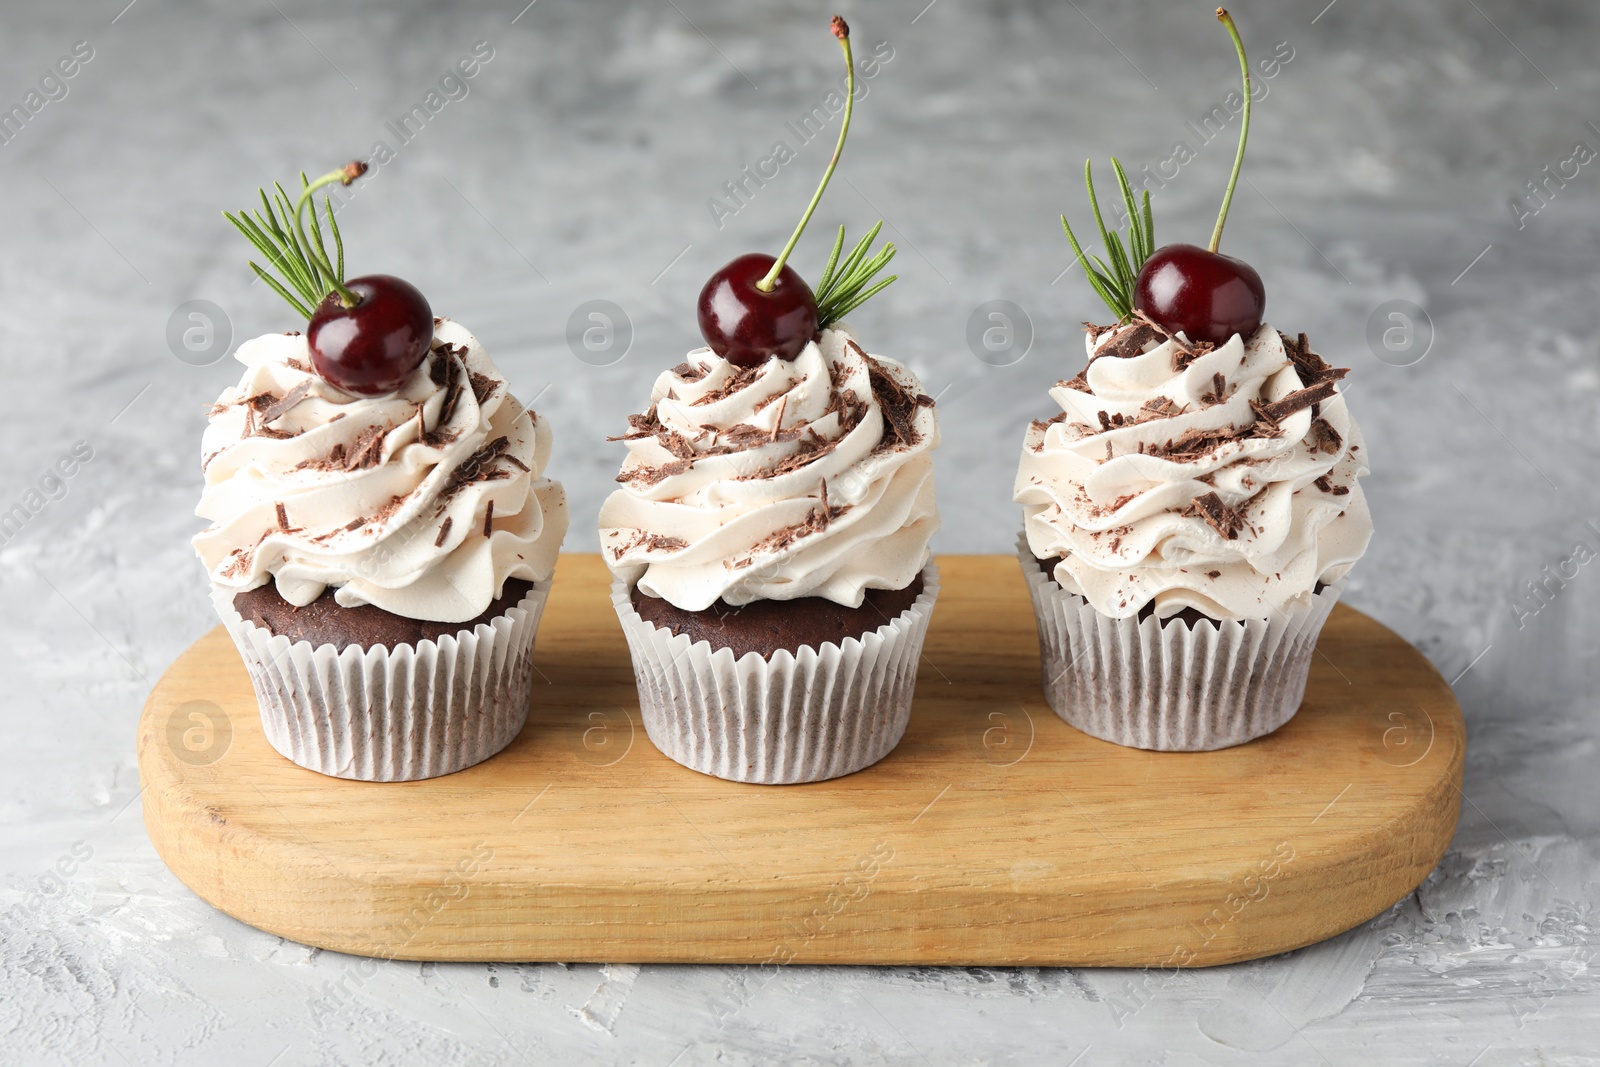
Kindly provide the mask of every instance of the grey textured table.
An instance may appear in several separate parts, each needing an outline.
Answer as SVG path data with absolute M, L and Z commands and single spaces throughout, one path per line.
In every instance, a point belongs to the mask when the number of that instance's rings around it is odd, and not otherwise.
M 697 343 L 691 304 L 705 275 L 738 251 L 778 246 L 821 171 L 830 135 L 803 147 L 790 129 L 839 76 L 823 7 L 761 3 L 419 5 L 98 1 L 5 7 L 0 105 L 18 104 L 0 146 L 7 229 L 0 241 L 6 409 L 0 511 L 20 503 L 29 517 L 0 544 L 6 739 L 0 763 L 0 1060 L 22 1063 L 905 1063 L 1600 1063 L 1600 997 L 1590 961 L 1600 899 L 1600 774 L 1596 774 L 1600 517 L 1600 355 L 1597 333 L 1600 168 L 1574 146 L 1600 147 L 1594 5 L 1474 0 L 1244 2 L 1235 10 L 1256 56 L 1285 55 L 1261 103 L 1225 246 L 1267 278 L 1271 319 L 1354 371 L 1350 385 L 1375 468 L 1367 484 L 1379 531 L 1347 598 L 1415 642 L 1457 686 L 1471 734 L 1461 828 L 1446 860 L 1414 895 L 1346 936 L 1275 959 L 1158 980 L 1119 971 L 786 968 L 764 986 L 734 968 L 377 965 L 281 942 L 212 911 L 167 873 L 142 830 L 132 728 L 150 683 L 212 620 L 190 548 L 204 407 L 237 372 L 166 341 L 175 310 L 191 299 L 219 305 L 232 342 L 290 325 L 285 308 L 244 269 L 245 249 L 217 212 L 247 203 L 258 183 L 392 148 L 342 216 L 354 270 L 399 272 L 478 334 L 518 391 L 552 420 L 575 519 L 569 549 L 594 550 L 593 517 L 622 454 L 599 439 L 641 404 L 652 375 Z M 1047 387 L 1081 361 L 1079 321 L 1104 314 L 1071 264 L 1055 215 L 1085 216 L 1078 169 L 1087 154 L 1175 174 L 1156 195 L 1159 237 L 1204 241 L 1231 157 L 1233 126 L 1208 145 L 1195 129 L 1238 72 L 1207 4 L 892 0 L 850 10 L 861 52 L 884 41 L 843 167 L 797 260 L 814 274 L 828 227 L 886 217 L 902 280 L 854 320 L 875 349 L 907 360 L 941 399 L 940 550 L 1006 552 L 1017 521 L 1008 493 L 1024 421 L 1048 412 Z M 1032 349 L 975 355 L 966 338 L 973 311 L 998 298 L 1026 312 Z M 573 310 L 599 298 L 624 309 L 632 346 L 596 354 L 567 342 Z M 739 205 L 721 189 L 782 139 L 797 157 Z M 403 142 L 390 127 L 435 88 L 441 106 Z M 469 81 L 440 81 L 480 41 L 493 53 Z M 93 456 L 58 483 L 50 471 L 81 440 Z M 72 78 L 44 78 L 81 41 Z

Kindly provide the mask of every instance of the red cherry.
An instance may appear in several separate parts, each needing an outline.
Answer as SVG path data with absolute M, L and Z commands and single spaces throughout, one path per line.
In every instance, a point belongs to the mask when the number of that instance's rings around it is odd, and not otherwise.
M 815 336 L 818 326 L 817 306 L 811 289 L 795 271 L 785 264 L 769 293 L 758 288 L 756 284 L 768 274 L 777 258 L 761 253 L 750 253 L 737 257 L 709 278 L 698 299 L 698 324 L 709 347 L 720 356 L 740 367 L 760 366 L 770 356 L 792 361 Z
M 1221 346 L 1237 334 L 1247 341 L 1262 324 L 1266 303 L 1265 290 L 1259 274 L 1244 261 L 1189 244 L 1173 244 L 1162 247 L 1150 255 L 1137 276 L 1133 306 L 1169 331 L 1182 331 L 1191 342 L 1204 341 Z
M 314 369 L 329 383 L 346 392 L 361 396 L 381 396 L 398 390 L 422 362 L 431 345 L 434 323 L 431 307 L 421 292 L 409 283 L 394 276 L 377 274 L 351 279 L 343 284 L 360 299 L 353 307 L 344 307 L 337 292 L 328 293 L 308 323 L 307 335 Z

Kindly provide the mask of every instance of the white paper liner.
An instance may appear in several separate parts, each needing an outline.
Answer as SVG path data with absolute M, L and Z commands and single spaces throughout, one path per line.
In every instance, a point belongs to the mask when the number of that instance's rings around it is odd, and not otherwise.
M 395 648 L 321 645 L 290 639 L 242 618 L 231 602 L 235 591 L 213 586 L 212 601 L 240 652 L 255 688 L 266 738 L 277 751 L 300 766 L 337 778 L 388 782 L 426 779 L 464 769 L 497 754 L 519 734 L 529 711 L 534 640 L 551 582 L 536 583 L 518 604 L 472 630 Z
M 904 612 L 872 633 L 797 651 L 779 650 L 765 658 L 751 651 L 736 661 L 731 648 L 717 648 L 645 621 L 631 605 L 629 583 L 613 579 L 612 598 L 632 654 L 645 732 L 659 751 L 688 768 L 724 779 L 756 784 L 791 784 L 820 781 L 853 773 L 879 761 L 898 744 L 908 723 L 922 646 L 939 588 L 938 568 L 930 563 L 922 572 L 924 590 Z
M 1041 569 L 1024 536 L 1018 540 L 1018 553 L 1035 611 L 1041 650 L 1041 677 L 1047 702 L 1058 716 L 1085 733 L 1127 747 L 1168 751 L 1203 751 L 1235 746 L 1272 732 L 1291 720 L 1302 702 L 1315 642 L 1342 589 L 1332 584 L 1267 620 L 1222 620 L 1219 625 L 1160 624 L 1154 617 L 1115 619 L 1095 611 L 1084 598 L 1066 591 Z

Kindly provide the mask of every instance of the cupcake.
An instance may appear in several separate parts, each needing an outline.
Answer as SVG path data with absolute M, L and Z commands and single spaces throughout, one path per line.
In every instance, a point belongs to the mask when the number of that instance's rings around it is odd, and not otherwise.
M 664 754 L 695 770 L 738 781 L 772 783 L 815 781 L 847 774 L 878 761 L 898 743 L 908 721 L 921 646 L 939 584 L 928 545 L 937 524 L 931 451 L 939 441 L 932 405 L 903 366 L 865 352 L 846 327 L 828 328 L 793 359 L 740 368 L 705 348 L 657 378 L 648 411 L 631 417 L 620 487 L 600 509 L 600 543 L 614 577 L 612 597 L 632 653 L 646 733 Z
M 1087 326 L 1087 367 L 1050 391 L 1060 412 L 1028 428 L 1014 489 L 1025 519 L 1018 549 L 1037 617 L 1045 697 L 1058 715 L 1082 731 L 1117 744 L 1160 750 L 1208 750 L 1240 744 L 1278 729 L 1301 704 L 1317 637 L 1373 529 L 1358 477 L 1367 472 L 1362 438 L 1337 383 L 1346 375 L 1312 352 L 1304 333 L 1292 338 L 1264 324 L 1265 286 L 1249 265 L 1215 251 L 1227 205 L 1208 250 L 1191 245 L 1152 246 L 1149 192 L 1136 204 L 1122 169 L 1114 163 L 1132 224 L 1126 247 L 1102 225 L 1112 263 L 1087 258 L 1069 227 L 1067 233 L 1094 286 L 1122 321 L 1110 327 Z M 1245 63 L 1232 20 L 1220 11 Z
M 413 780 L 450 773 L 491 757 L 517 736 L 528 714 L 534 638 L 568 517 L 562 486 L 542 476 L 552 447 L 549 426 L 519 404 L 477 340 L 459 324 L 434 316 L 422 294 L 400 279 L 380 274 L 344 281 L 341 270 L 324 261 L 312 270 L 282 272 L 298 311 L 314 305 L 306 331 L 266 335 L 239 346 L 243 377 L 214 403 L 201 447 L 205 485 L 196 513 L 212 522 L 193 542 L 212 584 L 212 599 L 252 678 L 268 742 L 297 764 L 332 776 L 373 781 Z M 273 217 L 237 217 L 240 228 L 298 243 L 291 224 L 319 184 L 309 183 L 296 206 L 268 201 Z M 298 247 L 313 264 L 323 245 L 321 234 Z
M 656 379 L 648 411 L 631 417 L 619 487 L 604 503 L 599 518 L 601 551 L 614 576 L 612 597 L 633 657 L 645 730 L 658 749 L 686 767 L 726 779 L 768 784 L 818 781 L 851 773 L 879 761 L 898 743 L 909 717 L 920 653 L 939 583 L 928 545 L 937 525 L 931 452 L 939 442 L 932 402 L 911 372 L 892 360 L 868 354 L 840 317 L 893 280 L 871 281 L 893 255 L 893 245 L 871 255 L 876 227 L 843 259 L 843 228 L 815 292 L 785 263 L 806 218 L 780 256 L 747 253 L 717 272 L 701 291 L 699 319 L 708 344 Z M 832 24 L 852 73 L 848 28 L 837 18 Z M 839 147 L 850 124 L 847 102 Z

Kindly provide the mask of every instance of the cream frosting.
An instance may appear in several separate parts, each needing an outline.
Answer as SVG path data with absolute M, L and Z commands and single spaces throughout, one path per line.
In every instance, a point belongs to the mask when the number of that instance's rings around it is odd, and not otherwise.
M 817 596 L 858 608 L 868 588 L 905 588 L 928 563 L 930 538 L 938 526 L 931 453 L 940 438 L 932 403 L 913 374 L 892 360 L 867 354 L 846 327 L 826 330 L 791 362 L 772 357 L 759 367 L 740 369 L 703 348 L 690 353 L 687 362 L 658 376 L 647 413 L 631 417 L 620 487 L 604 502 L 599 519 L 602 554 L 616 575 L 684 610 L 703 610 L 721 599 L 729 605 Z
M 1264 324 L 1248 341 L 1237 335 L 1218 348 L 1169 337 L 1147 323 L 1137 321 L 1088 337 L 1089 365 L 1078 377 L 1050 391 L 1063 413 L 1029 426 L 1015 485 L 1029 547 L 1039 559 L 1063 557 L 1053 570 L 1056 581 L 1104 615 L 1124 619 L 1151 603 L 1163 619 L 1190 607 L 1217 619 L 1268 618 L 1322 583 L 1338 582 L 1366 549 L 1373 527 L 1358 477 L 1367 473 L 1362 436 L 1335 384 L 1343 375 L 1309 351 L 1304 335 L 1293 341 Z
M 482 615 L 510 578 L 541 581 L 550 577 L 569 520 L 563 488 L 543 475 L 551 450 L 550 428 L 511 396 L 504 379 L 474 337 L 456 322 L 438 318 L 430 353 L 398 392 L 379 398 L 352 397 L 312 371 L 306 339 L 298 334 L 263 335 L 241 345 L 235 356 L 246 368 L 239 385 L 225 390 L 213 407 L 201 447 L 205 486 L 196 513 L 213 524 L 192 540 L 215 585 L 244 592 L 275 580 L 278 593 L 292 605 L 307 605 L 333 585 L 338 605 L 349 607 L 371 604 L 404 617 L 456 623 Z

